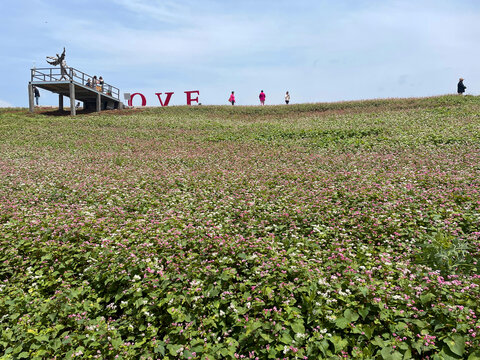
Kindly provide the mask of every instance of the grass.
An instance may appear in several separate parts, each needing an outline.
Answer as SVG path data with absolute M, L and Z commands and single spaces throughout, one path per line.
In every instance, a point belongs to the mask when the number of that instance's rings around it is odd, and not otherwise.
M 480 102 L 478 97 L 442 96 L 430 98 L 381 100 L 257 107 L 207 106 L 155 108 L 64 116 L 49 111 L 30 115 L 25 109 L 0 109 L 0 359 L 90 358 L 109 359 L 233 359 L 238 358 L 307 359 L 479 359 L 480 268 L 477 263 L 480 250 Z

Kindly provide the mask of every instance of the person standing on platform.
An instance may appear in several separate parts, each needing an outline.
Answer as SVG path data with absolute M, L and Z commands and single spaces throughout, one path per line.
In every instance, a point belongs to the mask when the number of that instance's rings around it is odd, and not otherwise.
M 290 95 L 288 91 L 287 90 L 285 97 L 285 103 L 288 105 L 290 101 Z
M 40 94 L 38 88 L 35 86 L 33 86 L 34 95 L 36 102 L 37 107 L 39 104 L 39 100 Z
M 232 105 L 232 107 L 235 103 L 235 98 L 234 91 L 232 91 L 230 96 L 229 101 Z
M 263 91 L 262 89 L 260 95 L 259 93 L 259 98 L 261 105 L 264 105 L 265 103 L 266 95 Z
M 463 95 L 463 94 L 465 91 L 466 87 L 463 83 L 464 78 L 460 78 L 458 83 L 457 86 L 457 91 L 459 95 Z
M 91 84 L 92 88 L 96 89 L 97 83 L 98 85 L 98 80 L 96 75 L 92 78 L 92 82 Z
M 105 91 L 104 90 L 104 81 L 102 76 L 100 76 L 98 82 L 99 85 L 101 89 L 101 92 Z

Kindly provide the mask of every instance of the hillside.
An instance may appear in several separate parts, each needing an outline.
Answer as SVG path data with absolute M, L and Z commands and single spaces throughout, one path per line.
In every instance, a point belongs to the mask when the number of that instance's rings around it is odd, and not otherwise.
M 208 106 L 153 108 L 64 116 L 47 110 L 31 115 L 24 109 L 0 109 L 0 359 L 92 358 L 107 359 L 411 359 L 480 359 L 480 196 L 480 97 L 443 96 L 439 97 L 256 107 Z

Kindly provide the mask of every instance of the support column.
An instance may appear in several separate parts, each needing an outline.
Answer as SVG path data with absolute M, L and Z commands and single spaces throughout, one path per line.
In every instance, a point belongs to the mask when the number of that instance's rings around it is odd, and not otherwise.
M 70 108 L 71 116 L 75 116 L 76 115 L 75 102 L 75 86 L 73 82 L 71 81 L 69 85 L 70 101 Z
M 101 111 L 101 97 L 100 93 L 97 93 L 96 104 L 96 111 L 99 112 Z
M 61 94 L 59 94 L 59 111 L 63 111 L 64 109 L 64 102 L 63 95 Z
M 29 107 L 29 110 L 32 114 L 34 111 L 34 95 L 33 86 L 30 81 L 28 85 Z

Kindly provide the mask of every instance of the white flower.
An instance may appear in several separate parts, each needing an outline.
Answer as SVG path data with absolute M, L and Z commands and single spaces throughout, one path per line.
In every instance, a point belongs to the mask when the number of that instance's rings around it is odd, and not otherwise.
M 321 285 L 326 285 L 328 284 L 326 280 L 327 279 L 321 278 L 318 280 L 318 284 Z

